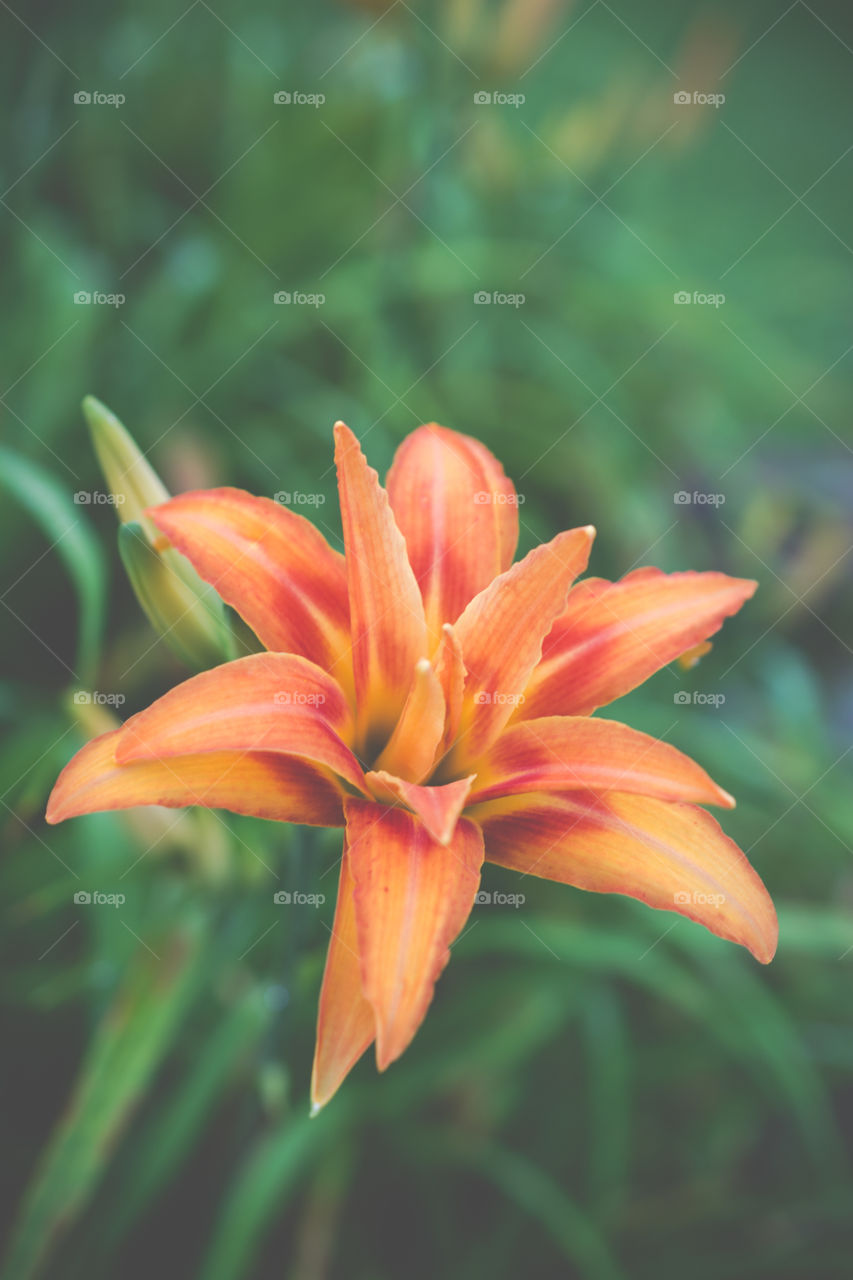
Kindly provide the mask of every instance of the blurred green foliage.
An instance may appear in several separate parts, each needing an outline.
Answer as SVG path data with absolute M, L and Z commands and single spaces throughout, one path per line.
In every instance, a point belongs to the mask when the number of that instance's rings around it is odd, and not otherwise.
M 439 0 L 425 7 L 293 6 L 198 0 L 190 4 L 2 5 L 2 346 L 3 743 L 5 1095 L 12 1116 L 3 1177 L 11 1244 L 3 1280 L 178 1276 L 204 1280 L 552 1277 L 818 1280 L 849 1275 L 853 816 L 849 805 L 851 532 L 851 11 L 840 3 L 775 5 Z M 693 672 L 663 671 L 615 713 L 693 753 L 740 802 L 725 821 L 780 903 L 781 952 L 769 971 L 676 917 L 526 879 L 523 910 L 477 909 L 412 1049 L 382 1078 L 367 1060 L 317 1120 L 307 1120 L 307 1079 L 339 837 L 216 814 L 97 816 L 47 829 L 43 805 L 58 768 L 108 714 L 66 696 L 77 686 L 124 698 L 123 717 L 183 678 L 184 670 L 149 628 L 121 572 L 113 510 L 74 496 L 103 488 L 78 405 L 93 392 L 121 416 L 173 491 L 217 483 L 324 495 L 310 515 L 338 539 L 329 427 L 343 416 L 383 471 L 401 437 L 420 421 L 437 420 L 480 437 L 502 458 L 522 494 L 522 550 L 573 523 L 598 525 L 592 572 L 615 577 L 643 562 L 756 576 L 762 589 Z M 284 912 L 271 898 L 281 885 L 327 894 L 324 909 Z M 121 908 L 75 905 L 75 891 L 125 894 Z M 722 706 L 673 704 L 676 690 L 724 693 Z M 674 92 L 725 93 L 722 106 L 674 103 Z M 674 303 L 679 291 L 726 295 L 722 306 Z M 522 306 L 475 303 L 477 291 L 525 296 Z M 120 107 L 73 101 L 78 92 L 125 95 Z M 523 105 L 475 102 L 476 92 L 525 94 Z M 74 303 L 77 292 L 124 295 L 123 305 Z M 326 95 L 322 105 L 274 102 L 276 92 Z M 274 303 L 276 292 L 325 296 L 322 305 Z M 678 492 L 722 495 L 724 503 L 673 502 Z M 517 883 L 491 870 L 486 883 L 517 891 Z

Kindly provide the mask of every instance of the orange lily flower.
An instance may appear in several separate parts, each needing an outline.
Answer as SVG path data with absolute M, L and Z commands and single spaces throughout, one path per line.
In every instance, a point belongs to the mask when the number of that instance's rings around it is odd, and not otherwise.
M 79 752 L 58 779 L 47 809 L 50 822 L 93 811 L 144 805 L 204 805 L 281 821 L 345 827 L 336 913 L 321 992 L 312 1091 L 314 1108 L 324 1105 L 371 1042 L 381 1071 L 404 1052 L 424 1017 L 437 980 L 476 900 L 483 860 L 592 891 L 627 894 L 655 907 L 679 912 L 768 962 L 774 954 L 778 928 L 770 897 L 746 858 L 700 805 L 735 803 L 702 768 L 672 746 L 592 713 L 704 641 L 753 594 L 756 583 L 717 574 L 639 569 L 618 582 L 577 578 L 586 568 L 594 532 L 590 525 L 564 532 L 513 564 L 519 524 L 515 489 L 483 444 L 433 424 L 418 428 L 400 446 L 383 489 L 350 429 L 338 422 L 334 434 L 346 556 L 340 555 L 306 519 L 273 501 L 228 488 L 182 494 L 147 512 L 159 529 L 251 627 L 267 650 L 196 675 Z

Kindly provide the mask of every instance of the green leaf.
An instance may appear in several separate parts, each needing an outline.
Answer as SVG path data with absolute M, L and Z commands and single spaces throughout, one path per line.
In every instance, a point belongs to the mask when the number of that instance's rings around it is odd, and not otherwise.
M 51 544 L 65 564 L 76 591 L 79 608 L 75 673 L 81 686 L 92 687 L 98 664 L 105 613 L 106 589 L 106 569 L 104 556 L 81 506 L 75 504 L 61 483 L 31 460 L 0 446 L 0 481 L 40 526 Z
M 92 1039 L 65 1112 L 51 1138 L 23 1204 L 1 1280 L 29 1280 L 56 1247 L 63 1232 L 74 1222 L 90 1199 L 110 1159 L 111 1152 L 181 1026 L 188 1001 L 203 970 L 200 963 L 202 930 L 196 922 L 167 937 L 158 947 L 160 959 L 143 946 Z

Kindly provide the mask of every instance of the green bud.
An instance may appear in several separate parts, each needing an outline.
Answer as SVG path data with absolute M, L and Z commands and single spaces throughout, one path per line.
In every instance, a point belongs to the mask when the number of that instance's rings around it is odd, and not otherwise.
M 170 494 L 126 428 L 112 412 L 92 395 L 83 400 L 83 409 L 101 468 L 113 499 L 120 524 L 118 545 L 121 558 L 135 593 L 152 625 L 182 660 L 195 669 L 204 669 L 234 658 L 234 641 L 221 598 L 202 580 L 188 560 L 171 546 L 144 511 L 168 501 Z
M 153 627 L 188 666 L 201 670 L 234 658 L 233 640 L 221 600 L 215 591 L 200 579 L 187 560 L 171 547 L 160 550 L 151 545 L 141 522 L 134 521 L 121 524 L 118 539 L 119 552 L 133 589 Z
M 168 501 L 170 494 L 129 433 L 116 416 L 93 396 L 86 396 L 82 405 L 98 460 L 109 490 L 114 497 L 117 516 L 122 523 L 137 521 L 142 525 L 150 542 L 154 543 L 159 536 L 155 526 L 144 514 L 146 508 Z

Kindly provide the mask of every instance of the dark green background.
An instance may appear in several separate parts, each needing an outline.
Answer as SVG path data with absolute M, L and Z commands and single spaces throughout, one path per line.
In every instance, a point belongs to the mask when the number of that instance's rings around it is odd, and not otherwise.
M 3 1197 L 19 1234 L 3 1280 L 173 1276 L 369 1280 L 404 1277 L 830 1278 L 849 1275 L 853 943 L 850 804 L 851 374 L 853 17 L 845 4 L 581 3 L 463 0 L 379 9 L 348 5 L 53 3 L 0 3 L 3 504 L 2 873 L 7 1141 Z M 680 918 L 526 879 L 521 909 L 477 908 L 412 1049 L 382 1078 L 366 1060 L 318 1120 L 305 1118 L 314 1020 L 340 836 L 196 814 L 169 830 L 110 815 L 46 828 L 43 804 L 57 771 L 82 740 L 68 692 L 79 685 L 123 696 L 133 712 L 186 674 L 149 629 L 119 569 L 112 509 L 73 503 L 74 492 L 103 488 L 78 407 L 91 391 L 121 416 L 173 490 L 218 483 L 323 494 L 316 518 L 338 540 L 330 424 L 344 417 L 382 472 L 406 431 L 430 419 L 477 435 L 498 454 L 522 492 L 522 550 L 574 523 L 599 527 L 591 572 L 616 577 L 638 564 L 721 570 L 759 579 L 761 589 L 693 672 L 663 671 L 614 713 L 694 754 L 740 802 L 724 822 L 763 876 L 781 911 L 780 954 L 768 970 Z M 322 910 L 275 908 L 271 892 L 283 884 L 328 895 Z M 126 893 L 121 909 L 75 906 L 78 888 Z M 125 294 L 122 307 L 75 305 L 76 290 Z M 673 103 L 676 91 L 725 93 L 719 108 Z M 278 290 L 326 295 L 322 307 L 273 304 Z M 724 694 L 722 706 L 673 704 L 677 690 Z M 524 93 L 523 106 L 475 104 L 476 91 Z M 122 107 L 74 104 L 79 91 L 125 94 Z M 522 306 L 474 304 L 476 290 L 526 295 Z M 676 291 L 725 294 L 722 306 L 674 304 Z M 273 103 L 279 90 L 325 94 L 322 106 Z M 719 505 L 673 502 L 680 491 L 723 495 Z M 518 880 L 489 871 L 486 886 L 518 892 Z

